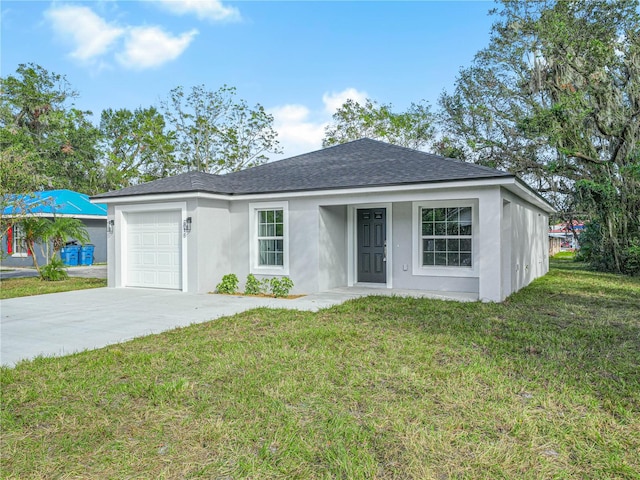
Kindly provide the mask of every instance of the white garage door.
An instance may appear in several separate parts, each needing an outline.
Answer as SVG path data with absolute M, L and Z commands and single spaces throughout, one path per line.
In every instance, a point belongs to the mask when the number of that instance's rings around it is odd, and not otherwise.
M 177 289 L 181 289 L 181 211 L 140 212 L 126 214 L 127 230 L 127 286 Z

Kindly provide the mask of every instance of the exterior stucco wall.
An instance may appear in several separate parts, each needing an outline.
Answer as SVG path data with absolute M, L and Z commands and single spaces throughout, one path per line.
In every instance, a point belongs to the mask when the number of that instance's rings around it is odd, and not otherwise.
M 504 236 L 508 245 L 503 254 L 502 263 L 507 262 L 510 268 L 508 272 L 504 268 L 504 298 L 510 294 L 519 290 L 527 285 L 536 278 L 545 275 L 549 269 L 548 246 L 548 214 L 530 203 L 526 202 L 507 191 L 503 190 L 502 195 L 503 210 L 511 216 L 503 220 L 510 226 L 509 230 L 505 229 Z
M 188 203 L 188 215 L 192 216 L 192 230 L 188 237 L 188 251 L 189 291 L 204 293 L 214 291 L 216 286 L 220 281 L 223 275 L 230 272 L 230 264 L 236 256 L 229 254 L 233 238 L 230 234 L 230 223 L 229 202 L 221 200 L 198 199 L 197 206 L 195 201 Z
M 347 207 L 343 205 L 319 207 L 319 256 L 318 260 L 319 270 L 319 290 L 322 291 L 347 285 L 348 279 Z
M 83 220 L 88 232 L 90 239 L 89 243 L 94 245 L 94 263 L 105 263 L 107 260 L 107 248 L 106 219 L 91 219 Z

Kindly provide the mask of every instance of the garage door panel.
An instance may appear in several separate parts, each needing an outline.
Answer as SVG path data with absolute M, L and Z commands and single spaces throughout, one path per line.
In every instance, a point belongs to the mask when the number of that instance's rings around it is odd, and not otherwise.
M 159 233 L 157 237 L 157 245 L 160 246 L 170 246 L 175 244 L 177 240 L 176 236 L 172 234 L 168 233 Z
M 157 234 L 153 232 L 145 232 L 142 236 L 142 245 L 146 247 L 153 247 L 158 244 L 157 238 Z
M 134 213 L 127 214 L 127 225 L 128 229 L 127 238 L 127 286 L 175 289 L 181 289 L 181 211 L 169 211 Z

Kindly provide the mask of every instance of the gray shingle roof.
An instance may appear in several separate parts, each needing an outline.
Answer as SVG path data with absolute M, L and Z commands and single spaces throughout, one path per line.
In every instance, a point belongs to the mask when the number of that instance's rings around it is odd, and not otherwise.
M 465 180 L 513 177 L 512 174 L 482 166 L 463 162 L 370 139 L 363 139 L 224 175 L 215 175 L 199 172 L 191 172 L 99 195 L 92 198 L 104 198 L 124 196 L 197 191 L 232 195 L 294 192 L 346 188 L 356 188 Z

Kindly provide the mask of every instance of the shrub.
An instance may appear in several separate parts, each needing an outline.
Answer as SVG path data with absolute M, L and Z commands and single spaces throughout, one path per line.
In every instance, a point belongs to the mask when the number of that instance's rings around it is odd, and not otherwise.
M 68 274 L 61 259 L 57 257 L 53 257 L 50 262 L 50 263 L 41 268 L 40 273 L 42 279 L 46 281 L 59 281 L 68 279 Z
M 636 245 L 634 244 L 627 248 L 624 253 L 624 259 L 625 263 L 624 267 L 625 273 L 635 276 L 640 276 L 640 245 Z
M 216 287 L 216 293 L 231 294 L 236 293 L 238 289 L 239 281 L 235 274 L 228 274 L 224 275 L 220 283 Z
M 263 293 L 263 285 L 252 273 L 247 276 L 245 287 L 245 294 L 250 295 L 258 295 Z
M 286 277 L 278 278 L 277 277 L 270 280 L 271 293 L 276 297 L 287 297 L 294 284 L 290 278 Z

